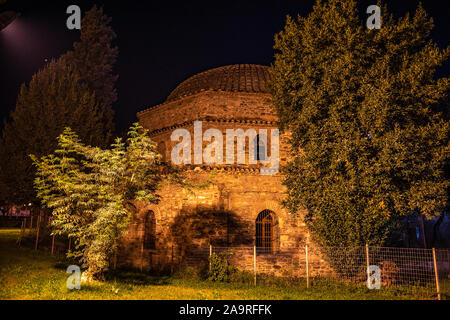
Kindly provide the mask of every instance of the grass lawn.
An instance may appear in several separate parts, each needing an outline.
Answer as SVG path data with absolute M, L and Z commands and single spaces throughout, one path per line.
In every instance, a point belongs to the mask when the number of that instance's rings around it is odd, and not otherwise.
M 290 299 L 298 300 L 313 299 L 419 299 L 433 298 L 431 294 L 414 295 L 398 289 L 369 290 L 363 286 L 349 285 L 342 284 L 333 286 L 316 284 L 311 288 L 307 289 L 304 285 L 280 285 L 258 284 L 256 287 L 249 283 L 217 283 L 208 281 L 184 279 L 173 277 L 159 277 L 133 272 L 123 272 L 107 281 L 82 285 L 81 290 L 75 290 L 71 291 L 66 288 L 66 280 L 69 275 L 66 271 L 67 263 L 46 253 L 25 248 L 18 248 L 15 242 L 20 231 L 16 229 L 0 229 L 0 299 L 140 299 L 193 299 L 197 300 L 212 299 L 265 299 L 272 300 L 281 299 L 285 300 Z

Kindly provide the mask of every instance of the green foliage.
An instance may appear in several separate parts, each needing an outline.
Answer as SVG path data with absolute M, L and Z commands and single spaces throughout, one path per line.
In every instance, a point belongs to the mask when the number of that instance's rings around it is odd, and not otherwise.
M 95 4 L 92 9 L 86 12 L 83 17 L 81 23 L 82 27 L 80 31 L 80 41 L 74 43 L 74 49 L 64 54 L 60 59 L 62 63 L 70 65 L 77 71 L 80 76 L 80 81 L 95 93 L 95 99 L 103 113 L 102 120 L 106 136 L 103 144 L 98 146 L 106 146 L 112 141 L 114 128 L 113 118 L 114 114 L 112 105 L 117 99 L 117 94 L 114 86 L 119 76 L 113 74 L 113 70 L 118 54 L 118 47 L 113 45 L 116 35 L 111 27 L 111 18 L 105 15 L 102 8 L 98 8 Z
M 67 235 L 74 240 L 75 248 L 68 256 L 80 259 L 84 267 L 88 267 L 88 275 L 99 279 L 108 268 L 111 257 L 116 249 L 117 240 L 129 224 L 133 204 L 131 200 L 144 200 L 157 203 L 159 199 L 157 192 L 161 179 L 158 173 L 161 157 L 156 150 L 156 145 L 147 135 L 147 131 L 142 129 L 138 124 L 134 124 L 130 129 L 126 143 L 118 138 L 109 150 L 88 146 L 82 143 L 79 138 L 69 127 L 58 138 L 58 147 L 54 153 L 40 158 L 32 156 L 37 169 L 35 184 L 38 196 L 44 205 L 51 209 L 53 217 L 52 226 L 54 233 Z
M 0 204 L 25 204 L 37 202 L 33 188 L 35 170 L 28 155 L 33 154 L 40 157 L 54 151 L 56 146 L 56 139 L 66 126 L 76 130 L 81 140 L 90 145 L 105 147 L 109 145 L 114 129 L 111 105 L 116 99 L 114 84 L 117 78 L 112 71 L 118 52 L 117 47 L 112 47 L 111 43 L 115 36 L 109 24 L 111 20 L 104 15 L 102 10 L 95 7 L 86 13 L 82 20 L 81 41 L 74 44 L 74 50 L 49 63 L 35 74 L 29 84 L 22 84 L 15 108 L 10 115 L 10 120 L 5 124 L 0 141 Z
M 208 263 L 202 263 L 194 266 L 178 265 L 175 270 L 172 274 L 171 276 L 176 279 L 195 280 L 207 280 L 209 277 L 209 267 Z
M 56 147 L 56 138 L 63 130 L 65 126 L 77 128 L 80 138 L 86 143 L 97 145 L 102 144 L 105 137 L 105 129 L 102 122 L 103 114 L 95 100 L 94 94 L 84 85 L 80 83 L 78 74 L 73 68 L 52 60 L 46 67 L 33 76 L 28 86 L 24 84 L 21 88 L 16 107 L 11 114 L 11 120 L 5 124 L 0 143 L 0 197 L 5 203 L 16 204 L 34 202 L 35 196 L 33 189 L 34 170 L 31 160 L 27 155 L 31 153 L 40 156 L 54 151 Z
M 231 275 L 235 272 L 235 268 L 228 263 L 229 257 L 235 253 L 228 251 L 221 253 L 217 254 L 213 253 L 209 258 L 210 267 L 209 271 L 209 275 L 208 279 L 211 281 L 220 281 L 218 282 L 228 281 Z
M 448 106 L 449 78 L 436 78 L 434 71 L 448 59 L 450 49 L 441 50 L 429 38 L 433 23 L 420 5 L 412 18 L 407 16 L 396 21 L 382 7 L 382 25 L 380 30 L 368 30 L 359 19 L 354 0 L 341 1 L 331 0 L 327 2 L 318 1 L 308 17 L 288 18 L 285 28 L 275 38 L 275 61 L 272 66 L 269 87 L 273 96 L 273 103 L 280 120 L 280 127 L 291 134 L 291 156 L 284 172 L 288 195 L 284 205 L 294 213 L 303 207 L 308 210 L 306 221 L 316 241 L 325 246 L 350 246 L 366 244 L 378 245 L 385 242 L 392 225 L 415 209 L 430 217 L 436 214 L 446 205 L 449 182 L 444 174 L 449 152 L 449 124 L 446 112 Z

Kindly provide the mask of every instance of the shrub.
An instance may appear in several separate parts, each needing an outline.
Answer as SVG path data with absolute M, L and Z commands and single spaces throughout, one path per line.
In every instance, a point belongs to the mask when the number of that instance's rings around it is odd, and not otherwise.
M 209 258 L 210 267 L 209 271 L 209 275 L 208 279 L 211 281 L 229 281 L 231 276 L 237 269 L 231 266 L 230 266 L 227 258 L 235 253 L 228 251 L 227 252 L 216 254 L 212 254 Z
M 208 279 L 209 275 L 208 270 L 208 266 L 205 264 L 199 264 L 201 265 L 193 266 L 189 266 L 177 268 L 177 270 L 173 273 L 173 277 L 178 279 L 199 280 L 203 280 Z

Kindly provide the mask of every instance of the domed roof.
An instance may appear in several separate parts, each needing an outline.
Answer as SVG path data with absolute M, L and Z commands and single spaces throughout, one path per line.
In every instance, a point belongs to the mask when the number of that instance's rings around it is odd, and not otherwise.
M 166 102 L 174 101 L 183 97 L 189 96 L 202 91 L 211 90 L 216 90 L 236 92 L 248 92 L 267 93 L 268 91 L 265 82 L 268 77 L 268 67 L 266 66 L 253 64 L 235 64 L 212 69 L 202 72 L 191 77 L 179 84 L 171 93 L 166 100 Z

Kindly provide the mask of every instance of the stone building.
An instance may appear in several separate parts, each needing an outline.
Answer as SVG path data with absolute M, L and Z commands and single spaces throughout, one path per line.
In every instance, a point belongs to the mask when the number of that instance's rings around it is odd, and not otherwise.
M 194 158 L 194 142 L 189 146 L 193 151 L 187 164 L 183 164 L 189 178 L 199 183 L 208 182 L 203 188 L 186 188 L 168 183 L 164 184 L 160 193 L 161 201 L 158 205 L 139 203 L 129 231 L 124 237 L 120 255 L 120 262 L 143 268 L 159 268 L 185 260 L 211 245 L 218 247 L 237 246 L 250 247 L 257 246 L 260 253 L 273 254 L 279 249 L 297 247 L 308 241 L 306 230 L 301 218 L 290 215 L 280 204 L 285 194 L 285 188 L 281 183 L 280 173 L 275 171 L 270 174 L 261 174 L 261 169 L 270 165 L 260 163 L 271 157 L 272 130 L 277 129 L 277 117 L 271 107 L 271 97 L 265 85 L 268 74 L 268 66 L 246 64 L 220 67 L 197 74 L 180 83 L 162 104 L 150 107 L 138 113 L 138 118 L 141 125 L 149 130 L 150 137 L 156 142 L 164 161 L 171 161 L 172 149 L 181 141 L 170 138 L 176 129 L 185 129 L 194 137 L 194 121 L 201 121 L 203 134 L 213 127 L 223 133 L 224 141 L 227 129 L 255 130 L 256 135 L 245 138 L 245 146 L 240 145 L 233 138 L 233 154 L 241 147 L 245 155 L 245 163 L 237 164 L 237 156 L 234 163 L 197 163 Z M 281 164 L 287 159 L 286 136 L 280 136 L 279 159 Z M 225 161 L 226 149 L 225 142 L 222 147 L 224 153 L 217 158 Z M 206 148 L 211 143 L 203 136 L 202 148 Z

